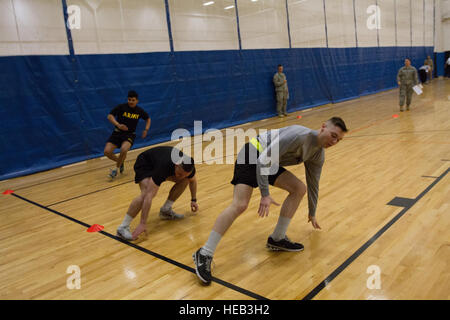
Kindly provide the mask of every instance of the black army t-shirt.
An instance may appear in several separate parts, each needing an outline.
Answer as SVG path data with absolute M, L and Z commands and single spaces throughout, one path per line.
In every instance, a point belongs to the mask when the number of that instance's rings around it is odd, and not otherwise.
M 149 117 L 148 113 L 137 105 L 132 109 L 127 103 L 123 103 L 125 104 L 120 104 L 111 110 L 110 114 L 116 117 L 117 121 L 121 124 L 125 124 L 128 128 L 127 132 L 132 133 L 135 132 L 139 119 L 147 120 Z M 122 132 L 126 132 L 121 130 L 116 128 Z
M 134 169 L 136 173 L 135 182 L 138 183 L 146 178 L 151 177 L 154 183 L 159 186 L 169 177 L 175 175 L 175 165 L 172 159 L 172 150 L 174 150 L 174 154 L 178 153 L 179 158 L 183 157 L 183 152 L 173 147 L 165 146 L 156 147 L 143 152 L 137 157 Z M 195 165 L 188 178 L 193 178 L 196 172 Z M 188 157 L 192 160 L 192 158 Z

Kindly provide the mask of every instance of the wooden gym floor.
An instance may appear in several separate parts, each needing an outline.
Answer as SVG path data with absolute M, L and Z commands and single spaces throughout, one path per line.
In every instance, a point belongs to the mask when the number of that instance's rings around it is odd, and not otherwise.
M 440 78 L 425 86 L 423 96 L 414 96 L 411 111 L 400 113 L 398 109 L 398 88 L 353 100 L 292 113 L 286 119 L 272 118 L 238 126 L 243 129 L 270 129 L 296 124 L 318 129 L 322 122 L 333 116 L 341 116 L 351 130 L 338 145 L 327 150 L 321 181 L 317 218 L 323 230 L 315 231 L 307 221 L 307 202 L 304 198 L 288 230 L 289 238 L 304 243 L 305 251 L 298 253 L 284 253 L 267 251 L 265 244 L 277 221 L 279 208 L 272 205 L 269 217 L 262 219 L 256 214 L 260 196 L 258 189 L 254 190 L 249 209 L 236 221 L 218 246 L 213 265 L 214 282 L 208 287 L 201 286 L 195 275 L 191 254 L 205 243 L 217 216 L 231 202 L 233 164 L 197 164 L 199 213 L 189 213 L 190 194 L 188 189 L 174 205 L 176 211 L 188 215 L 182 221 L 160 221 L 157 215 L 173 183 L 164 183 L 153 203 L 148 221 L 149 234 L 129 243 L 119 240 L 115 235 L 131 200 L 139 193 L 132 168 L 136 157 L 143 149 L 130 151 L 126 161 L 124 174 L 112 182 L 107 176 L 113 162 L 106 159 L 95 159 L 75 165 L 0 182 L 0 191 L 11 189 L 15 193 L 8 195 L 0 194 L 0 299 L 7 299 L 332 299 L 450 299 L 450 180 L 450 80 Z M 81 278 L 80 289 L 68 289 L 67 284 L 72 274 L 69 266 L 79 266 Z M 304 166 L 300 165 L 287 168 L 304 181 Z M 272 187 L 272 196 L 280 203 L 286 195 L 284 191 Z M 105 227 L 102 232 L 88 233 L 87 228 L 95 223 Z M 136 218 L 131 225 L 132 231 L 137 224 Z

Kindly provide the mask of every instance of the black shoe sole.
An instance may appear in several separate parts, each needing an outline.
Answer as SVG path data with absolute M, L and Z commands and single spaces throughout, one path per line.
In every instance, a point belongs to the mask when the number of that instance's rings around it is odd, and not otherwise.
M 304 248 L 296 249 L 290 249 L 282 247 L 277 246 L 267 243 L 266 246 L 269 249 L 273 251 L 278 251 L 295 252 L 299 252 L 304 250 Z

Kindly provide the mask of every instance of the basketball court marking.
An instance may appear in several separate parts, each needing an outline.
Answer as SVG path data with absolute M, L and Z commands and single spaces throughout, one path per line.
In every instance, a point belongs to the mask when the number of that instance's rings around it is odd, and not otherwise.
M 414 199 L 396 197 L 387 204 L 391 205 L 403 207 L 403 210 L 399 213 L 362 246 L 340 266 L 336 269 L 323 281 L 307 295 L 302 300 L 308 300 L 313 298 L 329 283 L 335 278 L 349 265 L 356 259 L 374 242 L 398 220 L 437 183 L 447 174 L 450 169 L 449 167 L 445 172 L 438 177 L 432 176 L 421 176 L 435 179 L 421 194 Z M 13 193 L 14 196 L 34 205 L 49 211 L 86 227 L 90 227 L 90 225 L 47 207 L 82 197 L 94 193 L 115 187 L 116 186 L 132 182 L 128 181 L 122 183 L 95 191 L 69 199 L 60 201 L 46 206 L 44 206 Z M 136 249 L 153 256 L 159 259 L 170 263 L 195 274 L 195 269 L 168 258 L 103 231 L 99 231 L 104 235 L 118 241 L 128 245 Z M 213 277 L 213 281 L 231 289 L 239 292 L 256 299 L 268 299 L 254 293 L 219 279 Z M 393 118 L 390 117 L 379 120 L 349 132 L 349 138 L 355 138 L 389 134 L 360 135 L 352 136 L 352 134 L 362 130 L 382 123 Z M 49 182 L 75 176 L 106 167 L 102 167 L 89 170 L 82 172 L 33 185 L 32 186 L 40 185 Z M 16 191 L 31 187 L 31 185 L 17 189 Z M 394 134 L 402 134 L 411 132 L 399 132 Z M 290 122 L 297 119 L 285 119 Z M 450 159 L 441 159 L 441 161 L 450 161 Z M 431 131 L 444 131 L 442 130 L 428 130 Z M 209 161 L 215 160 L 211 158 Z
M 364 244 L 343 263 L 337 268 L 324 280 L 305 296 L 302 300 L 311 300 L 334 279 L 347 267 L 356 259 L 372 244 L 386 231 L 398 220 L 416 203 L 426 194 L 450 171 L 450 166 L 447 170 L 438 177 L 421 193 L 414 199 L 411 199 L 396 197 L 387 204 L 390 205 L 405 207 L 392 219 Z
M 195 269 L 169 258 L 147 249 L 133 243 L 129 242 L 102 230 L 102 231 L 97 232 L 112 239 L 122 243 L 138 250 L 142 252 L 150 255 L 156 258 L 169 263 L 180 268 L 190 272 L 195 275 L 196 273 Z M 28 199 L 14 193 L 12 193 L 13 196 L 24 201 L 62 217 L 87 228 L 91 227 L 91 225 L 81 221 L 62 213 L 47 207 Z M 232 284 L 223 280 L 213 277 L 212 276 L 212 281 L 217 283 L 228 288 L 255 299 L 260 300 L 269 300 L 269 299 L 245 289 Z
M 450 170 L 450 167 L 439 176 L 434 181 L 414 199 L 398 197 L 393 198 L 387 205 L 390 205 L 403 207 L 403 209 L 364 244 L 356 251 L 343 263 L 338 267 L 324 280 L 305 296 L 302 300 L 311 300 L 324 288 L 343 271 L 380 237 L 386 231 L 408 211 L 441 180 L 445 177 Z M 103 231 L 98 232 L 112 239 L 120 242 L 152 256 L 195 274 L 195 269 L 169 258 L 137 245 L 122 239 L 107 232 Z M 30 200 L 14 193 L 12 193 L 13 196 L 31 204 L 41 208 L 88 228 L 90 225 L 74 218 Z M 264 300 L 269 300 L 267 298 L 217 278 L 213 277 L 212 280 L 217 283 L 255 299 Z

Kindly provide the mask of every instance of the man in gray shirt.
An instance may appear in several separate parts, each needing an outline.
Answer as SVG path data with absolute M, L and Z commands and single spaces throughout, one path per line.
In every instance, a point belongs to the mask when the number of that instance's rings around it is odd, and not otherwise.
M 282 65 L 278 65 L 278 71 L 273 77 L 273 81 L 275 88 L 277 104 L 277 112 L 279 117 L 283 117 L 287 116 L 287 101 L 289 97 L 289 95 L 286 77 L 284 73 L 283 72 L 283 67 Z
M 279 218 L 274 231 L 269 237 L 266 246 L 272 250 L 293 251 L 303 251 L 303 245 L 289 240 L 286 235 L 287 229 L 304 195 L 308 192 L 308 205 L 309 209 L 308 222 L 312 222 L 313 228 L 320 229 L 315 214 L 318 200 L 319 182 L 324 159 L 324 149 L 335 145 L 342 139 L 347 131 L 344 121 L 338 117 L 334 117 L 323 123 L 319 130 L 314 130 L 298 125 L 294 125 L 267 132 L 251 139 L 239 152 L 234 169 L 234 176 L 231 182 L 234 186 L 234 194 L 232 203 L 218 217 L 205 245 L 196 251 L 193 255 L 197 275 L 203 283 L 210 284 L 212 278 L 210 266 L 217 246 L 221 239 L 237 217 L 247 209 L 254 188 L 259 187 L 261 194 L 261 198 L 258 213 L 260 217 L 267 217 L 269 213 L 270 204 L 280 205 L 270 197 L 269 184 L 287 191 L 289 193 L 282 205 Z M 281 166 L 297 165 L 304 162 L 307 186 L 294 175 Z

